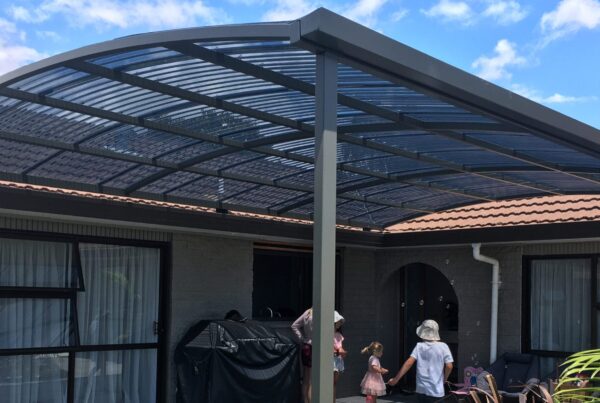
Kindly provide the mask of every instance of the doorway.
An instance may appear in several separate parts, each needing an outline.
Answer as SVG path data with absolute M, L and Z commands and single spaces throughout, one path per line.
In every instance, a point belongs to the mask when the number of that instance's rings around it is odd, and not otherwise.
M 457 361 L 458 345 L 458 299 L 451 283 L 441 272 L 432 266 L 422 263 L 412 263 L 399 269 L 395 277 L 398 285 L 398 333 L 400 362 L 404 361 L 410 354 L 416 343 L 420 340 L 416 334 L 416 328 L 426 319 L 433 319 L 440 325 L 440 337 L 449 347 L 455 360 L 454 367 L 449 379 L 452 382 L 457 382 L 458 365 Z M 402 387 L 408 390 L 415 390 L 415 367 L 405 377 Z

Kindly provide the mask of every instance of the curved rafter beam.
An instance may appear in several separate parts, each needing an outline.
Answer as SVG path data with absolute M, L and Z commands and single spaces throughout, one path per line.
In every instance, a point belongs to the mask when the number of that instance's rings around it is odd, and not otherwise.
M 21 100 L 97 117 L 122 123 L 165 132 L 217 144 L 227 145 L 240 150 L 247 150 L 243 144 L 235 140 L 221 137 L 217 138 L 211 135 L 197 131 L 150 120 L 142 117 L 136 117 L 67 101 L 10 88 L 0 88 L 0 94 L 9 97 Z M 492 201 L 493 199 L 477 192 L 453 189 L 438 185 L 413 182 L 408 182 L 401 180 L 399 175 L 375 172 L 340 163 L 338 169 L 366 176 L 386 179 L 391 182 L 400 182 L 445 193 L 457 194 L 480 201 Z M 301 162 L 314 163 L 313 158 L 301 156 L 300 155 L 277 150 L 267 147 L 257 147 L 252 150 L 260 153 L 284 158 Z M 174 165 L 169 168 L 176 168 Z M 78 147 L 75 151 L 79 151 Z
M 6 132 L 0 132 L 0 138 L 27 144 L 47 147 L 57 149 L 59 153 L 66 151 L 75 151 L 89 155 L 112 158 L 137 164 L 142 164 L 170 169 L 177 165 L 149 158 L 123 154 L 106 150 L 96 150 L 54 140 L 49 140 L 14 134 Z M 437 209 L 429 210 L 420 208 L 413 202 L 391 202 L 373 197 L 373 195 L 362 196 L 348 195 L 343 193 L 388 183 L 390 181 L 379 178 L 364 182 L 349 184 L 339 188 L 339 197 L 348 201 L 358 201 L 415 211 L 414 217 L 441 211 Z M 281 188 L 308 193 L 312 192 L 311 187 L 291 186 L 283 184 L 273 185 L 277 181 L 281 181 L 284 177 L 277 178 L 272 181 L 258 181 L 251 177 L 230 174 L 222 172 L 215 172 L 207 170 L 200 170 L 193 167 L 181 170 L 197 174 L 227 179 L 238 180 L 254 183 L 258 186 L 277 186 Z M 423 173 L 399 175 L 398 177 L 404 181 L 409 181 L 429 176 L 436 176 L 453 173 L 453 171 L 443 170 L 438 170 Z M 290 208 L 286 209 L 274 210 L 268 207 L 268 213 L 303 218 L 298 215 L 290 214 Z M 312 202 L 312 196 L 299 196 L 302 200 L 301 206 Z M 237 206 L 242 211 L 265 213 L 256 209 L 247 209 Z M 522 171 L 523 167 L 514 166 L 507 169 L 517 171 Z M 25 182 L 31 182 L 26 174 L 20 178 Z M 103 192 L 103 186 L 96 186 L 94 191 Z M 188 185 L 200 179 L 195 177 L 184 185 Z M 526 171 L 541 171 L 535 167 L 529 167 Z M 217 209 L 222 205 L 215 201 L 209 207 L 217 206 Z M 164 195 L 164 200 L 174 200 L 172 196 Z M 193 204 L 199 204 L 196 199 L 188 199 Z M 129 170 L 136 168 L 140 165 L 133 165 Z M 349 221 L 344 221 L 339 223 L 347 225 Z M 113 193 L 122 194 L 123 190 Z M 125 172 L 120 172 L 117 176 L 121 175 Z M 582 170 L 590 168 L 578 168 Z M 102 181 L 106 182 L 113 178 Z M 287 202 L 283 201 L 279 205 Z
M 496 123 L 462 122 L 453 123 L 443 122 L 422 122 L 422 131 L 439 130 L 477 131 L 492 132 L 511 132 L 518 133 L 523 131 L 516 131 L 515 128 L 508 125 Z M 358 124 L 338 126 L 338 132 L 347 133 L 357 133 L 380 132 L 403 130 L 415 130 L 404 124 L 397 122 L 391 122 L 389 123 L 378 123 Z
M 0 132 L 0 138 L 27 144 L 47 147 L 57 149 L 60 151 L 76 151 L 82 154 L 109 158 L 144 165 L 161 167 L 171 169 L 176 164 L 163 162 L 143 157 L 138 157 L 106 150 L 96 150 L 88 148 L 82 148 L 74 149 L 72 145 L 53 140 L 38 139 L 14 134 L 6 132 Z M 224 172 L 224 169 L 219 170 L 218 172 L 206 169 L 202 169 L 195 167 L 189 167 L 180 170 L 188 172 L 202 175 L 251 183 L 260 186 L 271 186 L 283 189 L 301 192 L 308 194 L 312 193 L 312 188 L 308 186 L 303 186 L 283 184 L 279 184 L 275 185 L 272 180 L 262 180 L 253 176 Z M 383 200 L 379 201 L 373 200 L 366 200 L 371 203 L 400 208 L 400 204 Z M 340 198 L 350 201 L 365 201 L 364 198 L 351 195 L 341 195 Z M 358 184 L 350 184 L 340 189 L 346 192 L 359 188 Z M 368 182 L 368 186 L 373 186 L 384 182 L 380 179 L 374 179 Z M 403 208 L 420 212 L 431 212 L 427 210 L 416 208 L 411 208 L 407 203 Z M 27 175 L 23 175 L 21 179 L 25 182 L 29 182 Z M 97 186 L 95 192 L 103 192 L 103 187 Z M 118 194 L 126 195 L 122 189 Z M 276 213 L 278 212 L 267 211 L 270 213 Z M 234 196 L 227 196 L 228 199 Z M 116 176 L 121 176 L 122 172 Z M 191 183 L 201 178 L 197 178 Z M 133 169 L 137 166 L 128 169 Z
M 264 121 L 294 129 L 298 129 L 299 131 L 272 137 L 245 142 L 244 146 L 251 148 L 283 142 L 304 139 L 312 136 L 314 132 L 313 126 L 302 122 L 246 107 L 214 97 L 204 95 L 167 84 L 80 60 L 66 62 L 67 67 L 96 76 L 155 92 L 165 94 L 188 101 L 255 118 Z M 379 145 L 374 142 L 357 142 L 354 137 L 341 134 L 350 132 L 354 128 L 341 126 L 339 132 L 338 139 L 351 143 L 416 160 L 423 161 L 465 173 L 471 173 L 466 168 L 441 160 L 429 157 L 425 157 L 419 154 L 400 150 L 394 147 Z M 494 176 L 480 174 L 481 177 L 514 185 L 535 189 L 541 192 L 551 194 L 561 194 L 555 190 L 540 184 L 512 181 Z M 174 172 L 171 170 L 163 170 L 132 185 L 126 189 L 126 195 L 145 186 L 153 181 L 167 176 Z M 506 125 L 462 123 L 461 128 L 472 130 L 477 128 L 496 129 L 507 129 Z M 362 129 L 383 130 L 387 127 L 406 128 L 403 124 L 397 122 L 389 124 L 360 125 Z M 430 124 L 424 124 L 429 130 L 437 126 Z M 443 124 L 438 128 L 444 128 Z
M 468 167 L 425 155 L 424 153 L 417 153 L 403 150 L 395 147 L 380 143 L 364 138 L 359 138 L 352 136 L 342 134 L 338 134 L 338 138 L 345 142 L 388 153 L 394 155 L 418 161 L 424 162 L 454 171 L 462 173 L 467 173 L 472 175 L 505 183 L 511 185 L 516 185 L 532 189 L 537 191 L 554 195 L 562 194 L 555 189 L 549 187 L 542 184 L 527 182 L 519 182 L 494 175 L 485 174 Z
M 480 140 L 473 139 L 457 131 L 427 129 L 427 124 L 402 113 L 388 109 L 342 94 L 338 94 L 338 103 L 345 106 L 376 116 L 389 120 L 394 123 L 401 125 L 406 129 L 425 131 L 476 146 L 485 150 L 518 160 L 526 163 L 536 165 L 547 170 L 561 173 L 598 184 L 600 184 L 600 180 L 580 175 L 573 174 L 562 169 L 558 166 L 494 144 Z M 178 43 L 169 45 L 166 47 L 188 56 L 197 58 L 261 79 L 312 95 L 315 93 L 314 85 L 264 68 L 227 55 L 222 53 L 207 49 L 192 43 Z M 599 154 L 591 150 L 576 148 L 599 159 Z M 516 126 L 509 126 L 514 132 L 523 132 L 523 129 Z

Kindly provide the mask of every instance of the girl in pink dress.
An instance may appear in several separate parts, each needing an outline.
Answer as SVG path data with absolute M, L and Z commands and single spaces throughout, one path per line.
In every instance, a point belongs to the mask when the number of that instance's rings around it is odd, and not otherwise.
M 388 374 L 388 370 L 380 366 L 380 362 L 379 360 L 383 354 L 383 347 L 381 343 L 377 342 L 371 342 L 370 345 L 361 350 L 362 354 L 370 353 L 371 355 L 368 362 L 368 369 L 360 385 L 362 393 L 366 395 L 366 403 L 375 403 L 377 399 L 377 396 L 382 396 L 386 394 L 386 386 L 383 380 L 382 375 Z

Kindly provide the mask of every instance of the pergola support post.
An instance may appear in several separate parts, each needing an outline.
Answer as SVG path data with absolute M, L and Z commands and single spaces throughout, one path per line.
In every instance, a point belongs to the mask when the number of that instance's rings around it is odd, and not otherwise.
M 332 348 L 334 328 L 335 268 L 336 181 L 337 103 L 337 61 L 331 54 L 319 53 L 316 59 L 316 93 L 315 162 L 313 263 L 313 318 L 312 403 L 333 402 L 333 375 Z

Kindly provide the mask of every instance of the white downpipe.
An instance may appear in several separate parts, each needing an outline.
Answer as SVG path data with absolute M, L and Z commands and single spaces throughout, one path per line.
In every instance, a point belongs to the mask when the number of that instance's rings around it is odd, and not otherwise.
M 491 323 L 490 346 L 490 364 L 496 361 L 497 355 L 498 312 L 498 292 L 500 284 L 499 277 L 500 273 L 499 260 L 481 254 L 480 251 L 481 244 L 477 243 L 478 244 L 472 244 L 473 252 L 473 256 L 475 260 L 487 263 L 492 265 L 492 289 L 491 312 Z

